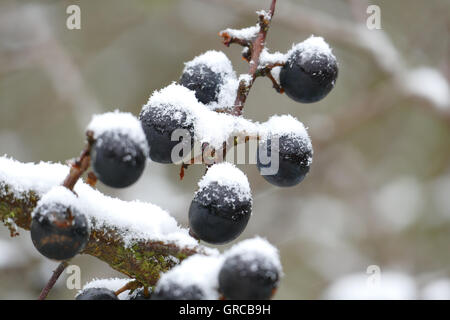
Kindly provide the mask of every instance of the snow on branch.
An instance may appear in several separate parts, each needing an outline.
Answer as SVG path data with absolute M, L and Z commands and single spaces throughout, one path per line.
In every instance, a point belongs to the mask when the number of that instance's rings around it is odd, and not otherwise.
M 199 246 L 197 241 L 188 234 L 188 230 L 180 227 L 175 220 L 169 213 L 155 205 L 136 201 L 128 202 L 106 196 L 80 180 L 75 186 L 74 190 L 78 197 L 78 205 L 88 217 L 91 228 L 91 233 L 89 241 L 82 253 L 92 255 L 109 264 L 112 268 L 149 286 L 154 285 L 160 277 L 160 273 L 170 269 L 188 256 L 199 253 L 208 255 L 213 253 L 217 250 Z M 5 156 L 0 158 L 0 219 L 11 231 L 12 235 L 17 233 L 17 226 L 29 231 L 31 222 L 31 213 L 43 195 L 56 186 L 61 185 L 64 179 L 69 172 L 69 167 L 61 164 L 53 163 L 21 163 Z M 66 200 L 62 195 L 60 201 Z

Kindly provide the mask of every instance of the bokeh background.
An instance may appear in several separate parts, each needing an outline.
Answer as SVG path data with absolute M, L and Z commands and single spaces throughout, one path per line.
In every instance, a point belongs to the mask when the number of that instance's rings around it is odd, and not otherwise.
M 370 298 L 450 298 L 450 185 L 449 26 L 450 2 L 445 0 L 387 0 L 383 1 L 347 0 L 280 0 L 266 43 L 270 49 L 283 52 L 312 34 L 325 37 L 338 59 L 341 71 L 335 88 L 322 102 L 306 105 L 296 103 L 274 91 L 268 79 L 258 79 L 245 106 L 245 117 L 264 122 L 273 114 L 293 114 L 309 128 L 315 150 L 312 170 L 303 183 L 291 189 L 280 189 L 266 183 L 253 165 L 240 166 L 249 177 L 254 196 L 253 216 L 240 240 L 260 234 L 279 248 L 285 275 L 275 299 Z M 216 33 L 228 27 L 240 28 L 256 24 L 255 10 L 268 8 L 270 0 L 169 0 L 21 1 L 1 0 L 0 5 L 0 152 L 25 162 L 42 160 L 63 162 L 77 155 L 83 146 L 84 130 L 92 114 L 118 109 L 137 114 L 152 92 L 178 79 L 186 61 L 209 49 L 224 50 L 239 73 L 246 73 L 248 65 L 240 58 L 241 47 L 225 48 Z M 0 299 L 35 299 L 56 265 L 36 253 L 26 232 L 11 240 L 7 228 L 0 229 Z M 171 212 L 182 225 L 187 226 L 187 210 L 204 169 L 200 166 L 190 167 L 183 182 L 178 179 L 179 167 L 150 163 L 140 181 L 126 190 L 118 191 L 99 186 L 102 191 L 126 200 L 138 199 L 154 203 Z M 72 261 L 82 269 L 82 284 L 94 277 L 122 276 L 91 256 L 79 256 Z M 382 30 L 368 30 L 366 9 L 370 3 L 381 7 Z M 71 3 L 81 6 L 81 30 L 68 30 L 66 9 Z M 75 291 L 66 289 L 63 279 L 49 297 L 54 299 L 73 298 Z M 381 287 L 369 291 L 366 284 L 373 270 L 381 270 Z

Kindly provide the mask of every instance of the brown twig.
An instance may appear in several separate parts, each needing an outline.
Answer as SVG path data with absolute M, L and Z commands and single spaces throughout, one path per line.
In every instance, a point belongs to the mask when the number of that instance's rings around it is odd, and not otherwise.
M 234 37 L 230 37 L 228 33 L 224 32 L 219 34 L 224 38 L 223 40 L 224 44 L 228 46 L 232 43 L 237 43 L 249 48 L 251 54 L 249 62 L 250 66 L 248 74 L 250 75 L 250 81 L 244 80 L 240 81 L 233 109 L 230 113 L 236 116 L 240 116 L 250 90 L 256 77 L 259 66 L 260 58 L 261 53 L 265 47 L 265 41 L 270 24 L 270 23 L 275 12 L 276 0 L 272 0 L 272 2 L 268 14 L 260 14 L 258 23 L 260 28 L 256 37 L 251 41 L 251 45 L 247 44 L 247 40 L 238 39 Z
M 53 273 L 51 277 L 46 285 L 42 290 L 38 298 L 38 300 L 45 300 L 49 293 L 56 283 L 60 276 L 69 264 L 65 261 L 62 261 L 58 266 L 53 272 Z
M 73 191 L 75 185 L 84 172 L 86 172 L 90 165 L 90 159 L 91 149 L 94 142 L 93 133 L 91 130 L 86 133 L 87 137 L 87 145 L 81 153 L 80 157 L 73 162 L 71 166 L 70 171 L 63 183 L 63 186 Z M 67 266 L 67 262 L 63 261 L 54 272 L 52 276 L 47 284 L 43 289 L 38 299 L 39 300 L 44 300 L 64 270 Z M 94 174 L 92 173 L 88 180 L 95 184 L 96 179 Z
M 71 167 L 70 171 L 68 175 L 63 182 L 63 186 L 64 186 L 72 191 L 79 178 L 86 172 L 90 165 L 90 161 L 91 149 L 94 142 L 93 133 L 91 130 L 86 133 L 87 137 L 87 144 L 85 148 L 82 152 L 79 158 L 75 160 Z
M 115 295 L 117 296 L 124 292 L 128 290 L 135 290 L 139 287 L 142 286 L 138 281 L 132 280 L 126 284 L 121 288 L 116 291 L 115 290 Z

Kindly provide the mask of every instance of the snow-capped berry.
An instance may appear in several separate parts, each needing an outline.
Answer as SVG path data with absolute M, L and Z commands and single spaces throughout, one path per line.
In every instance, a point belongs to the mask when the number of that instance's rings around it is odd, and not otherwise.
M 201 289 L 194 285 L 185 286 L 180 283 L 171 282 L 161 286 L 157 285 L 154 292 L 151 297 L 151 300 L 204 300 L 204 296 Z
M 233 240 L 239 236 L 245 228 L 250 218 L 252 207 L 252 201 L 250 189 L 247 178 L 244 173 L 231 164 L 227 163 L 220 163 L 212 166 L 199 183 L 199 189 L 196 193 L 191 203 L 189 211 L 189 222 L 192 233 L 200 239 L 209 243 L 216 244 L 223 244 Z
M 35 247 L 41 254 L 50 259 L 59 260 L 66 260 L 72 258 L 83 250 L 89 239 L 89 226 L 86 217 L 80 213 L 75 205 L 76 197 L 71 191 L 63 187 L 55 187 L 41 199 L 37 206 L 32 213 L 31 232 L 31 238 Z
M 144 171 L 146 160 L 146 155 L 143 149 L 126 135 L 119 134 L 112 132 L 105 132 L 97 138 L 94 145 L 92 156 L 93 171 L 101 182 L 113 188 L 124 188 L 130 186 L 138 180 Z
M 218 284 L 218 274 L 224 258 L 219 255 L 217 251 L 211 251 L 210 255 L 206 256 L 201 254 L 194 255 L 189 257 L 167 272 L 162 275 L 157 284 L 152 299 L 157 300 L 177 300 L 184 299 L 207 300 L 215 300 L 220 297 L 217 290 Z
M 219 290 L 226 299 L 235 300 L 251 300 L 270 299 L 277 287 L 281 276 L 281 267 L 277 250 L 266 241 L 260 238 L 256 238 L 243 241 L 230 249 L 225 255 L 225 260 L 219 273 Z
M 307 103 L 317 102 L 326 96 L 333 88 L 338 75 L 338 68 L 336 59 L 327 43 L 320 37 L 314 37 L 312 36 L 303 42 L 296 45 L 286 54 L 287 60 L 280 73 L 280 84 L 288 96 L 292 99 L 298 102 Z
M 209 104 L 213 102 L 218 102 L 220 92 L 228 77 L 233 76 L 235 77 L 231 63 L 223 52 L 215 51 L 211 50 L 195 58 L 186 64 L 179 82 L 183 86 L 194 91 L 197 99 L 204 104 Z
M 77 294 L 76 300 L 119 300 L 114 291 L 111 290 L 106 288 L 89 288 L 85 290 L 83 290 L 78 296 Z
M 150 99 L 148 104 L 141 110 L 140 119 L 143 128 L 146 135 L 150 150 L 149 156 L 153 161 L 161 163 L 173 163 L 172 154 L 173 148 L 181 142 L 182 146 L 181 150 L 191 150 L 193 145 L 193 122 L 186 112 L 169 103 L 166 104 L 152 103 Z M 172 141 L 172 135 L 176 129 L 183 129 L 186 133 L 186 137 L 180 135 L 178 140 Z M 186 157 L 180 150 L 180 158 Z
M 95 116 L 87 128 L 94 133 L 95 142 L 92 149 L 92 164 L 93 170 L 99 180 L 106 185 L 116 188 L 122 188 L 130 186 L 137 181 L 144 171 L 148 151 L 148 147 L 144 132 L 139 121 L 129 113 L 111 112 Z
M 257 167 L 265 180 L 274 185 L 281 187 L 287 187 L 294 186 L 301 182 L 309 171 L 312 161 L 313 150 L 310 139 L 302 123 L 290 116 L 273 116 L 269 121 L 265 123 L 268 133 L 265 138 L 258 142 L 257 163 Z M 278 161 L 278 169 L 275 162 L 275 161 Z

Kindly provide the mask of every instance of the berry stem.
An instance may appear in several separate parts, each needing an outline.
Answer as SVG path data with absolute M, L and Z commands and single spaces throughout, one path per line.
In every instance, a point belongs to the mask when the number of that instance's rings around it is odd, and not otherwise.
M 48 282 L 42 290 L 38 298 L 38 300 L 45 300 L 47 297 L 49 293 L 61 275 L 68 265 L 68 261 L 62 261 L 58 266 L 53 272 L 52 276 L 51 277 Z
M 71 166 L 70 171 L 68 175 L 63 182 L 63 186 L 69 189 L 69 190 L 73 190 L 74 186 L 82 175 L 86 172 L 90 165 L 90 159 L 91 149 L 94 142 L 93 133 L 91 130 L 86 133 L 87 137 L 87 144 L 81 154 L 79 158 L 75 160 Z M 93 179 L 92 175 L 90 179 Z
M 134 280 L 129 282 L 122 287 L 116 291 L 115 290 L 115 295 L 117 296 L 124 292 L 128 290 L 134 290 L 138 288 L 138 287 L 142 285 L 137 281 Z
M 257 76 L 256 74 L 259 66 L 261 52 L 262 52 L 265 46 L 265 40 L 269 29 L 270 23 L 275 12 L 276 0 L 272 0 L 271 6 L 269 11 L 267 15 L 263 14 L 259 14 L 259 22 L 260 30 L 255 38 L 252 42 L 251 49 L 250 66 L 248 74 L 250 75 L 252 81 L 241 81 L 238 88 L 235 102 L 234 107 L 231 113 L 236 116 L 241 116 L 243 108 L 250 90 Z

